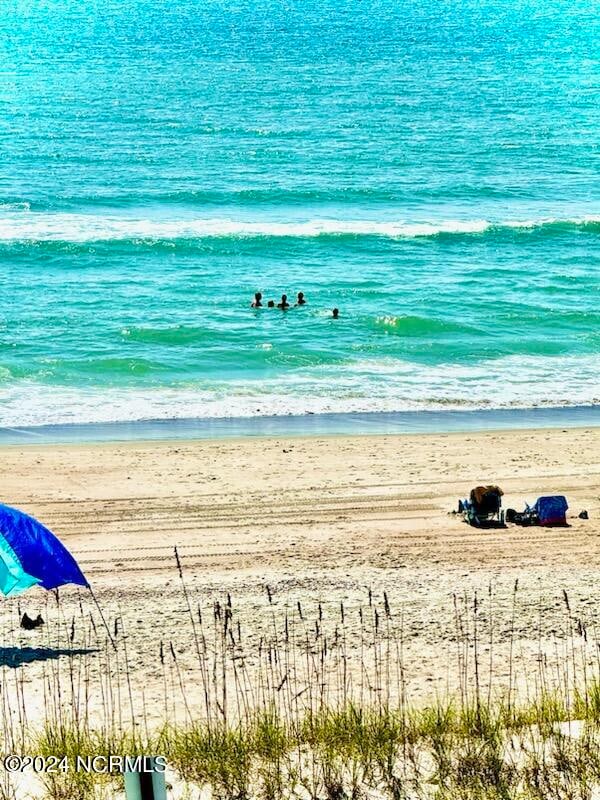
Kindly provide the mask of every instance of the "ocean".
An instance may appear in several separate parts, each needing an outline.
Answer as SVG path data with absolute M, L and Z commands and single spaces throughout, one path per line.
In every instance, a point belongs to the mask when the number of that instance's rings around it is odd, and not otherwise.
M 184 0 L 169 4 L 152 0 L 7 0 L 0 22 L 0 427 L 228 417 L 593 406 L 600 403 L 600 19 L 595 4 L 578 0 L 468 0 L 460 3 L 429 0 Z M 308 305 L 286 311 L 249 308 L 255 290 L 267 300 L 304 291 Z

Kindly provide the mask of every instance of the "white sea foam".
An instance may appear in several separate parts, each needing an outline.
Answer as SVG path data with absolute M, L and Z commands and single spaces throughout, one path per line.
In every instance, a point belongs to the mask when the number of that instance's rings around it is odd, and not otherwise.
M 5 212 L 21 212 L 30 210 L 30 203 L 26 201 L 19 201 L 15 202 L 0 202 L 0 213 Z
M 221 218 L 185 219 L 162 219 L 19 211 L 0 207 L 0 241 L 62 241 L 79 243 L 90 241 L 121 240 L 173 240 L 191 238 L 219 237 L 310 237 L 344 235 L 363 236 L 367 235 L 394 238 L 428 237 L 443 234 L 480 234 L 492 228 L 503 227 L 529 229 L 557 223 L 581 225 L 600 221 L 600 216 L 586 216 L 564 220 L 549 218 L 522 221 L 512 220 L 497 222 L 482 219 L 433 221 L 386 221 L 318 219 L 282 222 L 270 221 L 254 222 Z
M 243 417 L 295 414 L 425 410 L 445 410 L 600 405 L 600 356 L 570 357 L 522 357 L 512 356 L 475 365 L 420 366 L 405 361 L 383 360 L 357 362 L 346 367 L 334 366 L 290 372 L 285 378 L 206 385 L 196 387 L 159 389 L 102 389 L 54 387 L 19 381 L 0 389 L 0 427 L 52 424 L 200 418 Z

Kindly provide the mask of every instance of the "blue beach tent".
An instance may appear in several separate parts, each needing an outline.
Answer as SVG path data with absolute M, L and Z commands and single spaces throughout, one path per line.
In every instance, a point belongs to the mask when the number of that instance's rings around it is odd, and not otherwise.
M 90 588 L 86 579 L 73 557 L 52 532 L 32 517 L 19 510 L 0 504 L 0 592 L 6 596 L 15 596 L 36 585 L 48 590 L 70 583 Z

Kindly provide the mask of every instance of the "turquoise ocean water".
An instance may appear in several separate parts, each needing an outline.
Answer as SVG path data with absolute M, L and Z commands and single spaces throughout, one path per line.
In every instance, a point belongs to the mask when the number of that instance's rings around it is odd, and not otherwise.
M 600 17 L 596 4 L 577 0 L 468 0 L 459 3 L 429 0 L 178 0 L 102 0 L 7 0 L 0 22 L 0 425 L 385 410 L 494 408 L 600 404 Z M 248 308 L 255 289 L 269 299 L 304 290 L 309 305 L 285 313 Z M 339 321 L 328 318 L 333 305 L 341 309 Z

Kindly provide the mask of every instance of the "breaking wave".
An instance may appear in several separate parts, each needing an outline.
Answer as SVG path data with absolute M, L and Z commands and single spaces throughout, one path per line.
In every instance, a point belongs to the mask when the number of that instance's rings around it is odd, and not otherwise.
M 600 391 L 596 378 L 600 369 L 600 356 L 572 357 L 510 356 L 469 365 L 452 364 L 428 366 L 392 359 L 357 361 L 340 369 L 339 365 L 302 369 L 287 376 L 265 380 L 234 380 L 227 382 L 200 381 L 194 386 L 188 385 L 154 388 L 128 387 L 124 388 L 49 386 L 26 380 L 4 382 L 0 396 L 0 427 L 33 426 L 52 424 L 158 420 L 230 418 L 324 413 L 470 410 L 600 405 Z
M 448 236 L 475 236 L 509 231 L 526 233 L 536 231 L 552 234 L 577 231 L 600 233 L 600 215 L 591 215 L 570 219 L 545 218 L 530 220 L 512 220 L 497 222 L 482 219 L 415 222 L 393 221 L 313 219 L 306 221 L 267 221 L 257 222 L 217 218 L 189 219 L 161 219 L 81 214 L 32 212 L 24 210 L 16 213 L 13 206 L 6 214 L 6 207 L 0 215 L 0 242 L 94 242 L 114 240 L 119 241 L 166 241 L 211 238 L 260 238 L 373 237 L 394 239 Z

